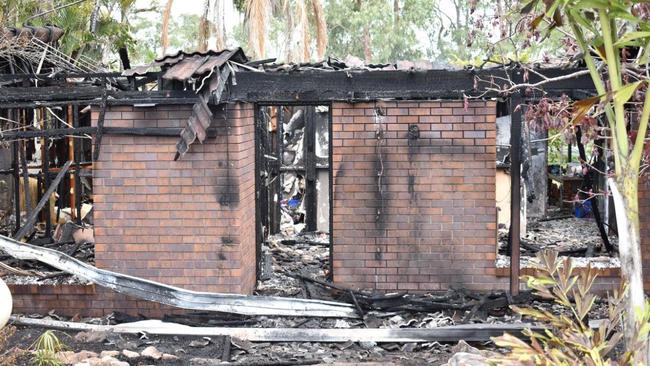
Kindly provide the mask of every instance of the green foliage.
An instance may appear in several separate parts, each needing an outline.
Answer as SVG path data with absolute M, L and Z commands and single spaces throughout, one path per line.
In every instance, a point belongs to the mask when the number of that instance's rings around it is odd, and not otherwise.
M 588 322 L 588 315 L 599 298 L 590 291 L 597 276 L 595 270 L 589 266 L 576 274 L 570 260 L 559 261 L 555 252 L 545 251 L 538 253 L 539 264 L 537 276 L 524 276 L 528 285 L 537 295 L 551 300 L 563 309 L 562 313 L 556 314 L 550 311 L 528 307 L 511 306 L 514 311 L 545 326 L 547 330 L 539 333 L 528 330 L 523 333 L 530 338 L 530 344 L 508 334 L 493 339 L 498 346 L 509 348 L 509 353 L 492 360 L 498 365 L 518 365 L 523 363 L 531 365 L 629 365 L 635 357 L 634 353 L 646 340 L 650 326 L 650 304 L 646 304 L 646 308 L 639 312 L 635 337 L 624 353 L 617 348 L 623 343 L 622 320 L 626 315 L 624 304 L 625 287 L 608 299 L 607 317 L 595 328 L 591 328 Z
M 382 0 L 369 0 L 365 1 L 347 0 L 329 0 L 325 8 L 329 33 L 328 54 L 342 58 L 348 55 L 352 55 L 364 59 L 366 46 L 371 52 L 371 62 L 394 62 L 398 60 L 419 59 L 425 57 L 425 50 L 430 47 L 428 40 L 422 40 L 417 36 L 426 36 L 426 31 L 433 16 L 432 0 L 408 0 L 400 2 L 400 9 L 395 13 L 392 1 Z M 363 37 L 367 31 L 368 37 Z
M 134 41 L 131 34 L 128 19 L 130 14 L 139 11 L 134 8 L 135 0 L 108 0 L 84 1 L 74 5 L 66 6 L 75 2 L 75 0 L 67 0 L 56 2 L 54 6 L 50 3 L 36 0 L 6 0 L 0 12 L 0 23 L 6 26 L 14 26 L 19 27 L 25 25 L 39 26 L 51 24 L 63 28 L 65 33 L 59 42 L 59 47 L 62 52 L 75 57 L 82 54 L 92 59 L 104 61 L 108 53 L 115 53 L 119 48 L 132 45 Z M 57 10 L 51 11 L 55 6 Z
M 65 344 L 61 342 L 61 341 L 52 330 L 46 330 L 39 337 L 30 348 L 34 351 L 32 362 L 38 366 L 62 366 L 63 364 L 58 358 L 56 354 L 66 348 Z
M 161 55 L 162 46 L 160 37 L 162 25 L 161 18 L 136 15 L 132 21 L 132 31 L 136 40 L 129 47 L 129 52 L 132 64 L 136 65 L 149 63 Z M 200 16 L 192 14 L 180 14 L 182 15 L 170 17 L 168 33 L 169 41 L 169 48 L 166 53 L 172 53 L 179 49 L 192 51 L 197 49 L 198 43 L 198 27 Z

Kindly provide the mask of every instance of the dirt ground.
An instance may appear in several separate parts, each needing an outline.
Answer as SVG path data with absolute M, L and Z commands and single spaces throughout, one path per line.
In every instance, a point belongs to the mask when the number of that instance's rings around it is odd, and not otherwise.
M 453 345 L 436 343 L 424 344 L 397 344 L 333 343 L 250 343 L 237 340 L 230 340 L 230 356 L 227 361 L 223 360 L 225 337 L 214 337 L 210 338 L 170 336 L 101 334 L 93 335 L 96 339 L 84 342 L 77 336 L 78 332 L 56 331 L 57 335 L 71 352 L 90 351 L 98 354 L 104 351 L 119 351 L 120 355 L 115 358 L 133 365 L 215 365 L 220 364 L 245 365 L 306 365 L 319 364 L 380 362 L 401 365 L 443 365 L 451 355 Z M 28 349 L 45 329 L 35 327 L 23 327 L 19 326 L 5 349 L 16 347 Z M 145 357 L 130 359 L 121 354 L 124 349 L 140 353 L 148 346 L 153 346 L 161 352 L 177 356 L 176 360 L 157 360 Z M 30 353 L 18 359 L 17 365 L 32 365 Z
M 90 333 L 70 331 L 55 331 L 70 352 L 90 351 L 100 355 L 102 351 L 114 351 L 116 362 L 126 362 L 130 365 L 214 365 L 221 364 L 270 366 L 328 364 L 354 364 L 370 362 L 401 365 L 443 365 L 458 349 L 459 345 L 448 343 L 385 343 L 363 342 L 329 343 L 303 342 L 253 343 L 228 337 L 212 337 L 158 336 L 145 334 L 125 335 L 110 333 Z M 413 303 L 405 302 L 403 306 L 390 309 L 371 310 L 361 319 L 303 318 L 258 316 L 252 317 L 196 312 L 170 316 L 162 320 L 193 326 L 219 326 L 279 328 L 432 328 L 467 323 L 506 323 L 521 322 L 521 317 L 512 313 L 505 305 L 476 312 L 468 308 L 439 310 L 418 310 L 412 305 L 434 301 L 453 301 L 460 304 L 479 300 L 478 294 L 471 294 L 458 289 L 447 292 L 448 300 L 434 300 L 444 294 L 420 294 Z M 289 238 L 279 236 L 271 238 L 266 247 L 269 261 L 267 278 L 258 282 L 257 295 L 348 301 L 339 291 L 300 279 L 299 275 L 326 281 L 329 261 L 328 237 L 324 235 L 308 235 Z M 44 328 L 18 326 L 14 335 L 9 340 L 4 350 L 14 347 L 29 349 Z M 104 318 L 84 319 L 80 321 L 96 324 L 114 324 L 142 320 L 120 313 Z M 551 303 L 532 300 L 528 305 L 558 313 L 566 310 Z M 606 317 L 607 311 L 603 303 L 599 303 L 590 314 L 591 320 Z M 150 346 L 168 357 L 159 359 L 138 355 Z M 18 358 L 17 365 L 31 365 L 31 354 Z M 471 344 L 482 350 L 494 350 L 493 343 Z M 58 320 L 70 320 L 51 313 L 49 317 Z M 131 352 L 132 359 L 126 356 L 124 351 Z

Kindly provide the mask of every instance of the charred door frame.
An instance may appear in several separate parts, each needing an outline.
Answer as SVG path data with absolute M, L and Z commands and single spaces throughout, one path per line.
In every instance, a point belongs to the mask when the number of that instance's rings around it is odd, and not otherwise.
M 328 167 L 329 203 L 329 277 L 333 279 L 333 191 L 333 185 L 332 162 L 333 153 L 332 130 L 332 101 L 314 102 L 284 102 L 274 101 L 272 102 L 264 102 L 254 103 L 255 163 L 255 226 L 256 248 L 256 278 L 259 279 L 260 275 L 260 265 L 262 261 L 262 244 L 265 238 L 262 228 L 261 192 L 262 182 L 260 174 L 260 170 L 262 166 L 261 145 L 262 141 L 258 129 L 261 107 L 270 106 L 282 107 L 285 106 L 328 106 Z M 314 125 L 311 127 L 312 133 L 315 133 Z M 305 156 L 305 165 L 308 159 Z M 307 123 L 305 123 L 305 128 L 307 131 Z M 317 162 L 313 161 L 314 165 Z M 313 168 L 317 171 L 316 167 Z

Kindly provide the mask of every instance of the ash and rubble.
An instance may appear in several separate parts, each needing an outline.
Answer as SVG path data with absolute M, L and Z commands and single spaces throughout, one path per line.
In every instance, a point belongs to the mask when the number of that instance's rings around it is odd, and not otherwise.
M 301 317 L 248 316 L 207 312 L 193 312 L 165 315 L 163 321 L 193 326 L 213 326 L 262 328 L 371 329 L 423 328 L 428 329 L 467 323 L 527 323 L 527 320 L 507 309 L 510 302 L 503 293 L 479 294 L 462 289 L 451 289 L 443 293 L 413 294 L 400 293 L 388 294 L 372 291 L 342 288 L 327 282 L 330 238 L 327 233 L 303 233 L 296 235 L 275 235 L 270 237 L 265 246 L 271 260 L 270 278 L 258 282 L 257 294 L 341 301 L 349 303 L 357 301 L 364 317 L 356 319 Z M 122 334 L 66 331 L 72 343 L 66 357 L 92 357 L 111 354 L 116 365 L 138 365 L 151 364 L 176 365 L 257 364 L 330 364 L 340 362 L 387 362 L 395 364 L 442 364 L 468 349 L 475 354 L 489 355 L 498 350 L 492 343 L 473 343 L 474 348 L 462 341 L 457 344 L 444 342 L 402 343 L 395 342 L 379 343 L 370 341 L 337 343 L 319 342 L 251 342 L 235 338 L 220 337 L 135 335 Z M 95 324 L 109 325 L 145 320 L 143 316 L 133 316 L 117 313 L 101 318 L 65 318 L 51 312 L 41 318 L 57 320 L 72 320 Z M 559 314 L 567 311 L 562 306 L 531 297 L 522 297 L 519 301 L 534 307 L 546 309 Z M 599 300 L 589 316 L 595 319 L 607 316 L 606 303 Z M 18 333 L 34 334 L 33 329 L 22 327 Z
M 594 268 L 620 268 L 619 258 L 604 252 L 603 243 L 597 224 L 593 218 L 581 218 L 561 216 L 538 220 L 530 220 L 527 225 L 527 231 L 521 239 L 521 266 L 525 268 L 535 267 L 539 262 L 535 256 L 539 250 L 552 250 L 558 252 L 561 258 L 570 257 L 574 267 L 585 267 L 590 264 Z M 498 268 L 510 267 L 510 258 L 507 254 L 508 240 L 508 229 L 500 228 L 498 234 L 498 243 L 499 251 L 496 262 Z M 607 237 L 614 247 L 618 247 L 618 236 L 611 234 Z M 593 255 L 587 258 L 586 254 L 593 249 Z
M 442 344 L 437 342 L 396 344 L 368 342 L 325 343 L 315 342 L 283 342 L 273 343 L 265 342 L 253 343 L 241 339 L 226 337 L 157 336 L 144 334 L 134 335 L 99 332 L 79 332 L 61 331 L 59 335 L 66 334 L 65 341 L 68 348 L 56 355 L 68 366 L 80 362 L 98 365 L 194 365 L 198 366 L 227 364 L 240 365 L 297 365 L 369 362 L 376 362 L 413 365 L 422 364 L 443 364 L 457 348 L 450 344 Z M 40 329 L 19 327 L 10 344 L 24 349 L 34 342 L 35 338 L 41 333 Z M 25 356 L 17 361 L 19 365 L 31 365 L 29 357 Z
M 83 224 L 78 225 L 67 219 L 56 227 L 52 238 L 45 238 L 41 235 L 44 231 L 44 224 L 40 223 L 35 226 L 36 234 L 28 243 L 60 251 L 91 265 L 95 264 L 95 251 L 92 219 L 87 215 Z M 66 273 L 40 262 L 25 260 L 19 260 L 0 251 L 0 262 L 9 268 L 0 268 L 0 276 L 7 284 L 22 285 L 86 285 L 91 283 L 77 276 Z M 17 270 L 15 274 L 11 272 Z
M 295 297 L 307 297 L 301 280 L 287 275 L 293 273 L 298 273 L 323 279 L 327 278 L 329 263 L 329 233 L 303 233 L 298 235 L 288 235 L 278 234 L 270 236 L 263 247 L 264 259 L 262 280 L 258 281 L 256 295 Z
M 471 322 L 509 323 L 522 321 L 519 317 L 507 314 L 507 304 L 466 316 L 481 296 L 462 289 L 452 289 L 439 293 L 414 294 L 402 293 L 385 293 L 378 291 L 342 288 L 327 282 L 329 271 L 329 247 L 330 239 L 328 233 L 303 233 L 290 236 L 279 234 L 270 236 L 263 248 L 266 252 L 265 261 L 271 261 L 265 266 L 269 272 L 263 280 L 258 281 L 255 294 L 259 295 L 330 300 L 352 303 L 358 302 L 364 313 L 364 318 L 358 320 L 323 318 L 293 318 L 257 317 L 259 327 L 273 327 L 344 328 L 433 328 Z M 498 292 L 492 295 L 496 298 L 506 294 Z

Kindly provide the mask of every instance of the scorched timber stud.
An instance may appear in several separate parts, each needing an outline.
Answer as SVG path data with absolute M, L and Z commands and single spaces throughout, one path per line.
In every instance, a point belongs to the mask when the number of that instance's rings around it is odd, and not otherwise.
M 50 200 L 50 196 L 52 195 L 67 172 L 68 169 L 72 163 L 72 161 L 68 161 L 60 170 L 54 180 L 49 186 L 41 199 L 35 208 L 31 212 L 24 225 L 15 235 L 15 239 L 19 240 L 26 235 L 28 231 L 32 229 L 36 221 L 36 219 L 39 213 L 43 208 Z M 49 209 L 48 214 L 49 216 Z

